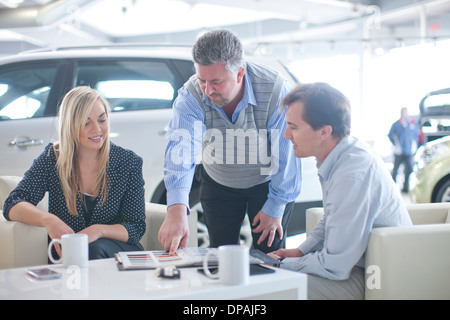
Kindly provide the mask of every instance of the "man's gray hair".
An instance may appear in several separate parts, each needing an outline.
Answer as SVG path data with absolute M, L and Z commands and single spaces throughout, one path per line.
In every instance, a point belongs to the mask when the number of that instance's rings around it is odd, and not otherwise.
M 207 32 L 198 38 L 192 49 L 192 54 L 194 62 L 201 65 L 207 66 L 219 63 L 223 63 L 227 71 L 237 74 L 240 67 L 245 67 L 245 56 L 242 44 L 236 35 L 228 30 L 220 29 Z

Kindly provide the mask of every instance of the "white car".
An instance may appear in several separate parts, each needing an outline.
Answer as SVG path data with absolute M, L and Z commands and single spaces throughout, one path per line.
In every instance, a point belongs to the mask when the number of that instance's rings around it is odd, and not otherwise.
M 146 200 L 151 202 L 166 203 L 166 192 L 163 180 L 163 161 L 166 142 L 166 129 L 172 113 L 171 107 L 179 89 L 195 71 L 192 62 L 189 48 L 163 47 L 150 47 L 131 48 L 115 47 L 72 48 L 24 53 L 0 59 L 0 175 L 13 175 L 22 176 L 48 143 L 57 140 L 57 109 L 62 96 L 74 86 L 87 85 L 98 90 L 111 104 L 111 140 L 118 145 L 132 150 L 144 159 L 143 168 Z M 320 205 L 321 193 L 314 165 L 304 165 L 304 182 L 299 200 L 300 210 L 304 212 L 304 208 Z M 304 232 L 304 214 L 294 215 L 289 232 L 293 234 Z M 295 81 L 281 63 L 268 59 L 264 63 L 280 71 L 294 83 Z M 200 223 L 199 237 L 203 243 L 207 244 L 206 230 Z M 192 205 L 198 203 L 198 193 L 194 185 L 190 200 Z M 243 234 L 244 241 L 248 241 L 249 234 Z

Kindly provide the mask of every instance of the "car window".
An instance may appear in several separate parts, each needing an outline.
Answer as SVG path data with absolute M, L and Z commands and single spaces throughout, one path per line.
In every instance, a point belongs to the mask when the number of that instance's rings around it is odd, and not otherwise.
M 50 64 L 43 63 L 39 64 L 24 64 L 7 67 L 0 69 L 0 120 L 10 120 L 43 117 L 45 114 L 45 110 L 50 92 L 57 72 L 58 65 L 55 63 Z
M 446 106 L 450 106 L 450 93 L 444 93 L 446 94 L 441 94 L 433 95 L 429 96 L 424 102 L 424 107 L 427 108 L 436 108 Z
M 159 61 L 153 60 L 122 60 L 82 61 L 79 62 L 76 69 L 76 85 L 87 85 L 98 90 L 101 95 L 110 102 L 112 112 L 152 109 L 170 108 L 172 104 L 176 90 L 176 77 L 164 60 Z

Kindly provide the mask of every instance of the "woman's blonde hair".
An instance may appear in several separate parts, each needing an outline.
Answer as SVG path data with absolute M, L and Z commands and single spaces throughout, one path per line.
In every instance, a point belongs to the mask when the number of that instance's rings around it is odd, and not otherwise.
M 87 121 L 93 106 L 99 100 L 104 107 L 108 123 L 109 121 L 110 108 L 107 101 L 95 90 L 85 86 L 81 86 L 73 89 L 66 94 L 61 103 L 59 111 L 59 141 L 54 144 L 54 149 L 57 160 L 56 165 L 61 185 L 65 198 L 67 208 L 72 215 L 78 216 L 77 201 L 78 196 L 84 204 L 84 198 L 80 190 L 80 169 L 76 160 L 78 147 L 80 142 L 80 133 Z M 108 183 L 107 168 L 109 160 L 110 140 L 109 142 L 109 132 L 104 139 L 104 143 L 100 150 L 99 159 L 99 168 L 96 178 L 96 194 L 90 196 L 96 197 L 100 196 L 99 203 L 103 204 L 106 200 L 108 192 Z

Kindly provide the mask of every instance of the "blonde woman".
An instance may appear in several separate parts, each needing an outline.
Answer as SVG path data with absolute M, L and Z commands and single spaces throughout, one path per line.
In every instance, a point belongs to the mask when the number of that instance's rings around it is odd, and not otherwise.
M 23 222 L 32 225 L 46 227 L 50 239 L 59 239 L 63 234 L 74 233 L 83 233 L 89 236 L 89 259 L 95 259 L 112 257 L 117 251 L 130 251 L 143 250 L 139 242 L 145 231 L 145 217 L 144 182 L 142 174 L 142 159 L 131 151 L 122 148 L 109 141 L 109 105 L 96 91 L 88 87 L 76 87 L 66 94 L 61 104 L 59 114 L 59 141 L 48 145 L 43 152 L 34 162 L 21 181 L 5 202 L 3 211 L 6 219 Z M 42 199 L 47 191 L 49 195 L 49 212 L 40 211 L 36 206 Z

